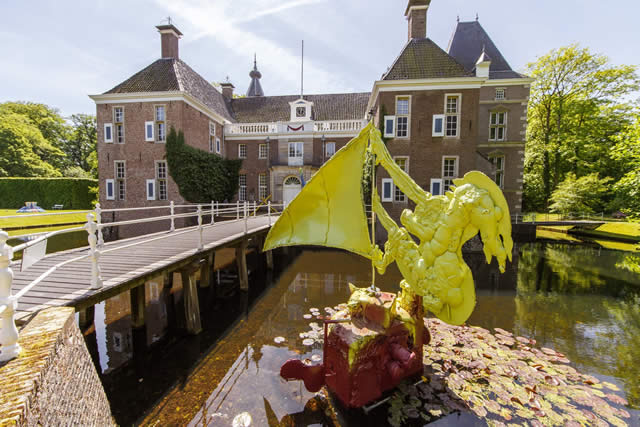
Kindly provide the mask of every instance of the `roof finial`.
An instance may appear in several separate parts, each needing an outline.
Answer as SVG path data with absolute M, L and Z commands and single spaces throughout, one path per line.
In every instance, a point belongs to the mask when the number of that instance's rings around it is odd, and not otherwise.
M 254 70 L 257 70 L 257 55 L 258 54 L 254 53 Z
M 458 24 L 460 21 L 460 17 L 461 16 L 457 15 L 457 20 Z
M 479 16 L 477 12 L 476 14 L 476 22 L 480 21 L 479 20 Z

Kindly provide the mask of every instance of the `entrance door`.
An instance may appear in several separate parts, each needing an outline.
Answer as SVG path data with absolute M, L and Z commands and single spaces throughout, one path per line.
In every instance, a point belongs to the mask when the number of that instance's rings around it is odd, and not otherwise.
M 285 179 L 283 186 L 283 201 L 286 206 L 294 199 L 301 190 L 301 184 L 300 179 L 294 176 L 290 176 Z

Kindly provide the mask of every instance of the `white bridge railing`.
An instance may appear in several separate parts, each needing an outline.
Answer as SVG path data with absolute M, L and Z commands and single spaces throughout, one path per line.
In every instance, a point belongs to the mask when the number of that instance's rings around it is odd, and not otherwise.
M 165 206 L 116 209 L 102 209 L 98 203 L 94 211 L 80 211 L 87 214 L 87 222 L 82 226 L 67 228 L 43 234 L 35 234 L 19 236 L 32 239 L 14 247 L 6 243 L 10 238 L 7 232 L 0 229 L 0 362 L 8 361 L 18 356 L 21 350 L 17 340 L 19 336 L 15 318 L 19 299 L 57 270 L 71 263 L 87 259 L 91 259 L 91 280 L 89 289 L 98 290 L 103 286 L 99 260 L 102 254 L 169 237 L 192 232 L 196 229 L 198 234 L 197 251 L 204 248 L 203 233 L 204 228 L 219 226 L 227 221 L 215 222 L 215 216 L 235 216 L 235 221 L 244 220 L 244 232 L 248 234 L 248 221 L 250 217 L 269 217 L 268 225 L 272 225 L 272 214 L 282 209 L 285 205 L 268 203 L 263 205 L 247 202 L 223 203 L 213 202 L 206 204 L 175 205 L 173 201 Z M 25 265 L 25 252 L 40 245 L 40 256 L 44 256 L 44 246 L 47 240 L 56 236 L 85 230 L 88 234 L 89 253 L 56 264 L 14 295 L 12 293 L 13 271 L 11 267 L 17 264 L 13 259 L 15 253 L 22 251 L 23 255 L 21 267 L 23 271 L 32 264 Z M 165 233 L 154 232 L 147 239 L 140 235 L 130 243 L 104 249 L 103 229 L 159 221 L 169 221 L 169 230 Z M 106 213 L 145 211 L 168 210 L 170 214 L 143 218 L 103 223 L 102 216 Z M 193 218 L 197 218 L 197 226 L 185 226 L 183 230 L 176 231 L 175 220 L 182 218 Z M 69 213 L 49 213 L 43 214 L 2 216 L 0 220 L 19 217 L 45 217 L 55 215 L 69 215 Z M 176 213 L 176 209 L 195 209 L 195 212 Z M 204 224 L 204 216 L 210 216 L 209 224 Z
M 364 120 L 330 120 L 328 121 L 296 122 L 249 123 L 234 123 L 225 125 L 225 135 L 229 136 L 252 135 L 286 134 L 306 132 L 327 133 L 351 133 L 356 134 L 368 123 Z

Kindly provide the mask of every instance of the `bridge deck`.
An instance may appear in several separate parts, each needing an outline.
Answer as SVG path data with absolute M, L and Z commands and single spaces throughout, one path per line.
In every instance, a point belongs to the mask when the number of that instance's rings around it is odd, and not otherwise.
M 596 227 L 605 224 L 605 221 L 581 220 L 566 220 L 562 221 L 560 220 L 558 221 L 543 221 L 527 222 L 523 222 L 523 224 L 528 224 L 540 226 L 581 226 L 579 225 L 588 226 L 592 226 Z
M 78 309 L 83 309 L 123 292 L 159 274 L 167 268 L 175 269 L 192 262 L 197 259 L 205 252 L 235 245 L 241 240 L 268 231 L 269 225 L 267 217 L 248 218 L 248 231 L 246 235 L 244 219 L 233 221 L 227 221 L 205 226 L 203 230 L 203 250 L 197 250 L 198 242 L 198 227 L 177 230 L 173 233 L 165 232 L 104 244 L 99 262 L 104 287 L 97 290 L 90 290 L 91 274 L 91 262 L 88 258 L 72 262 L 58 269 L 20 298 L 16 317 L 18 321 L 23 321 L 32 314 L 42 309 L 53 306 L 72 306 Z M 20 272 L 20 261 L 13 263 L 14 277 L 12 293 L 15 294 L 52 267 L 64 261 L 87 255 L 88 246 L 46 256 L 26 271 Z M 277 218 L 271 218 L 272 224 Z

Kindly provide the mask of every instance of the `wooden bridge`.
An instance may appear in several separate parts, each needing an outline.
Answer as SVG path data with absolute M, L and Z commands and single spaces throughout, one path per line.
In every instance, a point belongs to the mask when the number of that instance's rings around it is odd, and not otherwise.
M 210 211 L 203 211 L 201 206 L 197 206 L 197 212 L 176 215 L 172 204 L 163 208 L 171 209 L 171 215 L 108 223 L 100 223 L 101 210 L 88 214 L 88 223 L 82 227 L 53 232 L 16 247 L 17 250 L 24 250 L 57 233 L 88 230 L 88 246 L 48 255 L 34 263 L 25 270 L 21 264 L 25 262 L 25 252 L 22 261 L 11 261 L 13 250 L 6 242 L 8 235 L 0 230 L 0 342 L 0 361 L 12 358 L 12 345 L 17 345 L 17 331 L 14 325 L 23 323 L 40 310 L 56 306 L 72 306 L 82 314 L 93 313 L 93 305 L 131 289 L 132 316 L 134 327 L 144 325 L 144 283 L 167 272 L 181 272 L 183 284 L 187 330 L 192 333 L 200 332 L 199 302 L 195 279 L 196 272 L 201 272 L 201 281 L 212 278 L 216 251 L 225 248 L 236 248 L 239 281 L 241 289 L 248 289 L 248 276 L 246 262 L 246 252 L 249 241 L 253 239 L 259 245 L 275 220 L 270 204 L 266 213 L 259 215 L 259 209 L 250 209 L 247 204 L 224 208 L 212 204 Z M 107 243 L 102 242 L 103 228 L 171 220 L 171 230 Z M 197 217 L 197 226 L 175 229 L 175 219 Z M 235 213 L 236 220 L 213 222 L 216 216 L 228 216 Z M 272 254 L 267 252 L 267 264 L 272 265 Z M 210 219 L 209 224 L 203 225 L 206 214 Z M 98 222 L 92 221 L 97 216 Z

